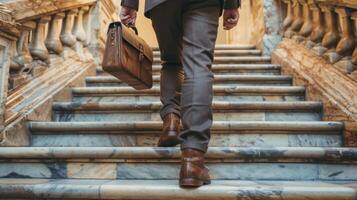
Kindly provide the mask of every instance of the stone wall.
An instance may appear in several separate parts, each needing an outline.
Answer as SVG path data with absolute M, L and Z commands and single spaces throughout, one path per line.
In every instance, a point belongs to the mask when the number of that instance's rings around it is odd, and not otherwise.
M 282 25 L 284 38 L 272 55 L 272 63 L 282 65 L 282 72 L 293 76 L 294 80 L 294 85 L 301 85 L 306 87 L 306 100 L 319 101 L 323 102 L 323 109 L 324 116 L 323 120 L 328 121 L 341 121 L 345 123 L 344 136 L 344 146 L 357 146 L 357 1 L 347 0 L 336 1 L 330 0 L 281 0 L 280 2 L 284 4 L 283 8 L 286 14 Z
M 240 10 L 240 20 L 238 26 L 232 30 L 229 34 L 229 43 L 234 44 L 254 44 L 263 51 L 264 55 L 270 55 L 272 51 L 276 48 L 277 44 L 281 41 L 280 30 L 280 26 L 282 18 L 282 15 L 279 2 L 275 0 L 246 0 L 242 2 L 242 6 Z

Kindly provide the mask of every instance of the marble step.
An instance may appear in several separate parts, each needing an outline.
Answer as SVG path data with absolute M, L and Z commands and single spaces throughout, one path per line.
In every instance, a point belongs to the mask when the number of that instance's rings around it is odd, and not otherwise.
M 163 180 L 178 179 L 180 163 L 180 148 L 145 148 L 140 147 L 110 148 L 100 147 L 92 148 L 75 147 L 67 148 L 45 147 L 16 147 L 14 148 L 0 148 L 0 178 L 45 178 L 50 179 L 54 178 L 81 179 L 110 179 L 133 180 L 137 179 L 146 180 Z M 357 148 L 289 148 L 285 147 L 261 148 L 239 148 L 213 147 L 208 150 L 206 157 L 206 162 L 213 180 L 302 180 L 347 181 L 357 181 Z
M 234 50 L 227 49 L 229 50 L 215 50 L 214 55 L 215 57 L 224 56 L 260 56 L 262 54 L 261 50 L 252 49 L 242 50 Z M 160 57 L 160 55 L 161 55 L 159 51 L 154 51 L 153 53 L 154 57 Z
M 320 121 L 322 116 L 321 117 L 322 104 L 318 102 L 236 102 L 213 101 L 214 119 L 220 121 L 234 121 L 236 120 L 243 121 Z M 136 103 L 130 102 L 122 103 L 124 102 L 90 103 L 66 102 L 57 102 L 53 104 L 54 116 L 53 121 L 134 121 L 156 121 L 161 119 L 159 113 L 162 104 L 159 102 L 142 102 Z
M 214 81 L 215 85 L 232 85 L 230 86 L 239 85 L 292 85 L 292 77 L 285 75 L 215 75 Z M 87 86 L 123 86 L 127 85 L 120 80 L 112 76 L 92 76 L 90 77 L 86 77 Z M 153 77 L 154 85 L 159 85 L 160 79 L 160 75 L 154 75 Z
M 266 64 L 271 63 L 271 57 L 267 56 L 237 56 L 235 57 L 223 56 L 221 57 L 215 57 L 213 63 L 216 64 L 254 64 Z M 159 64 L 161 63 L 161 59 L 159 58 L 154 58 L 154 64 Z
M 212 147 L 222 146 L 233 147 L 271 147 L 275 146 L 294 147 L 338 147 L 343 145 L 342 132 L 343 125 L 339 123 L 333 122 L 265 122 L 262 121 L 248 122 L 239 121 L 233 122 L 223 121 L 225 122 L 214 121 L 211 137 L 211 141 L 209 145 Z M 112 147 L 119 146 L 123 147 L 134 146 L 144 146 L 148 147 L 156 146 L 161 133 L 162 125 L 162 121 L 138 122 L 133 121 L 129 122 L 111 122 L 94 121 L 90 122 L 30 122 L 29 126 L 32 133 L 32 146 L 41 146 L 74 147 L 78 146 L 87 147 Z
M 218 101 L 235 101 L 233 102 L 242 101 L 303 101 L 305 98 L 305 88 L 298 86 L 213 86 L 214 94 L 213 100 Z M 160 91 L 159 87 L 155 86 L 151 89 L 138 91 L 130 87 L 123 86 L 119 87 L 76 87 L 72 89 L 73 101 L 78 102 L 147 102 L 160 101 L 159 97 Z
M 257 48 L 255 47 L 257 46 L 248 44 L 246 45 L 233 45 L 227 44 L 229 45 L 223 44 L 218 44 L 217 46 L 216 44 L 215 50 L 253 50 Z M 157 47 L 153 47 L 152 49 L 153 51 L 157 51 L 160 49 Z
M 0 192 L 3 198 L 10 200 L 35 199 L 43 200 L 56 199 L 113 200 L 166 200 L 170 199 L 181 200 L 246 200 L 267 200 L 269 199 L 290 200 L 353 200 L 357 199 L 356 190 L 357 185 L 356 182 L 347 182 L 343 183 L 335 182 L 307 181 L 237 181 L 221 180 L 213 181 L 211 185 L 205 186 L 198 189 L 185 189 L 178 187 L 178 180 L 95 180 L 91 179 L 87 180 L 39 179 L 0 179 Z
M 137 103 L 145 103 L 161 101 L 160 100 L 159 96 L 154 94 L 150 95 L 144 94 L 125 94 L 121 95 L 115 94 L 116 95 L 104 94 L 97 94 L 99 95 L 93 94 L 80 94 L 82 95 L 74 94 L 73 97 L 73 101 L 79 103 L 98 103 L 119 102 L 124 103 L 128 102 Z M 252 94 L 248 95 L 244 94 L 240 94 L 230 95 L 221 94 L 219 95 L 215 95 L 213 98 L 214 101 L 218 101 L 241 102 L 273 102 L 271 101 L 287 102 L 304 101 L 305 98 L 303 94 L 292 94 L 288 95 L 270 94 L 255 94 L 257 95 Z
M 162 121 L 140 121 L 120 122 L 116 121 L 88 122 L 33 122 L 29 122 L 29 129 L 37 134 L 52 132 L 54 134 L 59 132 L 92 133 L 101 132 L 124 133 L 129 131 L 133 135 L 135 131 L 142 132 L 160 131 L 162 128 Z M 344 125 L 340 122 L 330 122 L 326 121 L 314 122 L 290 122 L 278 121 L 274 122 L 252 121 L 213 121 L 212 131 L 221 133 L 225 132 L 230 133 L 237 131 L 248 132 L 276 132 L 274 133 L 283 132 L 294 132 L 305 131 L 309 132 L 338 133 L 342 131 Z
M 216 74 L 228 74 L 228 73 L 237 75 L 248 74 L 262 74 L 279 75 L 281 67 L 279 65 L 271 64 L 215 64 L 213 65 L 212 66 L 212 71 Z M 161 65 L 153 65 L 153 73 L 157 75 L 160 71 L 162 67 Z M 97 74 L 100 75 L 109 75 L 103 71 L 102 67 L 97 67 Z
M 251 96 L 262 95 L 269 95 L 273 96 L 280 95 L 288 96 L 301 95 L 305 95 L 305 88 L 301 86 L 213 86 L 214 95 L 241 95 L 243 94 Z M 143 95 L 160 95 L 160 89 L 158 86 L 154 86 L 150 89 L 144 90 L 135 90 L 134 88 L 127 86 L 123 86 L 121 87 L 76 87 L 72 88 L 72 92 L 74 96 L 82 95 L 97 96 L 108 95 L 113 96 L 120 95 L 118 96 L 125 95 L 134 95 L 138 94 Z

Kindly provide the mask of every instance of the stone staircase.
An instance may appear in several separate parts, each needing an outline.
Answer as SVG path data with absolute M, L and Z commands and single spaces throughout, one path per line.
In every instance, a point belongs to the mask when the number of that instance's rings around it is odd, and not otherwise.
M 269 57 L 262 56 L 260 51 L 249 45 L 240 46 L 217 46 L 215 62 L 212 68 L 215 74 L 214 97 L 213 107 L 215 120 L 212 129 L 212 138 L 207 156 L 207 163 L 213 181 L 212 185 L 186 190 L 180 189 L 177 182 L 180 163 L 180 148 L 159 148 L 155 147 L 161 132 L 162 123 L 158 113 L 160 108 L 158 83 L 160 69 L 157 49 L 155 48 L 154 87 L 146 91 L 136 91 L 103 72 L 101 68 L 97 68 L 97 77 L 86 77 L 87 87 L 77 87 L 72 89 L 73 97 L 72 102 L 55 102 L 53 106 L 53 122 L 29 122 L 29 130 L 32 136 L 32 147 L 0 148 L 0 199 L 89 199 L 156 200 L 176 199 L 189 200 L 274 200 L 355 200 L 357 196 L 357 148 L 343 148 L 342 123 L 322 121 L 322 103 L 305 101 L 305 87 L 292 86 L 292 76 L 280 75 L 280 66 L 271 64 Z

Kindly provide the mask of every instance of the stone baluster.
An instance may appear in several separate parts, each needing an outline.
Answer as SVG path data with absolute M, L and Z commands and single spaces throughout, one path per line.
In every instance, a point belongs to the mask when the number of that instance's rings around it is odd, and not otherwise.
M 73 34 L 76 38 L 76 40 L 83 44 L 86 42 L 86 32 L 84 28 L 83 18 L 85 11 L 86 13 L 89 9 L 89 7 L 87 6 L 79 9 L 78 15 L 76 16 L 74 25 Z
M 91 23 L 93 19 L 93 12 L 95 8 L 95 6 L 91 6 L 93 7 L 89 7 L 88 12 L 85 13 L 83 17 L 83 22 L 86 34 L 86 41 L 84 43 L 84 47 L 88 47 L 90 43 L 91 39 L 93 36 L 91 35 L 92 25 Z
M 63 13 L 59 13 L 52 16 L 52 20 L 49 27 L 49 31 L 46 42 L 45 41 L 46 46 L 50 53 L 61 54 L 63 51 L 63 46 L 60 40 L 60 36 L 62 27 L 63 19 L 65 16 L 65 14 Z
M 322 56 L 323 52 L 322 51 L 322 45 L 321 43 L 324 36 L 326 32 L 325 21 L 325 19 L 323 13 L 318 5 L 315 1 L 316 0 L 309 0 L 310 9 L 312 10 L 313 18 L 313 26 L 314 28 L 310 36 L 310 40 L 307 44 L 308 49 L 309 48 L 313 48 L 314 52 L 318 54 L 320 56 Z
M 326 52 L 324 56 L 325 57 L 332 63 L 336 62 L 336 55 L 335 49 L 340 39 L 340 36 L 338 30 L 338 25 L 337 16 L 332 6 L 325 5 L 321 5 L 321 8 L 324 13 L 325 17 L 326 27 L 326 33 L 322 41 L 322 44 L 324 48 L 321 52 Z
M 28 21 L 30 22 L 23 23 L 21 27 L 19 27 L 20 31 L 21 31 L 21 35 L 18 41 L 17 40 L 16 50 L 16 54 L 13 60 L 14 62 L 10 69 L 11 71 L 16 73 L 22 70 L 25 66 L 30 64 L 33 60 L 29 49 L 29 40 L 30 32 L 36 28 L 36 23 L 32 21 Z
M 37 61 L 42 61 L 46 63 L 50 62 L 49 61 L 48 58 L 48 54 L 49 54 L 45 44 L 45 40 L 46 26 L 51 19 L 49 16 L 44 16 L 37 20 L 37 24 L 36 28 L 33 32 L 32 39 L 30 46 L 30 51 L 33 58 Z
M 283 31 L 287 31 L 292 24 L 292 23 L 294 19 L 293 8 L 291 0 L 283 0 L 283 1 L 286 5 L 286 10 L 287 8 L 286 14 L 286 18 L 284 20 L 282 25 Z
M 285 36 L 289 38 L 291 38 L 299 32 L 304 22 L 302 10 L 301 6 L 298 0 L 292 0 L 293 4 L 294 14 L 294 19 L 292 23 L 292 24 L 287 31 Z
M 357 65 L 357 11 L 356 11 L 354 12 L 353 12 L 351 16 L 353 17 L 351 17 L 354 21 L 355 26 L 354 24 L 355 31 L 354 29 L 355 37 L 355 47 L 354 52 L 352 56 L 352 63 L 355 65 Z
M 83 48 L 87 40 L 87 36 L 85 31 L 83 18 L 85 13 L 89 10 L 89 7 L 87 6 L 79 9 L 78 15 L 76 16 L 74 25 L 73 32 L 72 32 L 76 39 L 75 49 L 77 53 L 82 60 L 85 60 L 85 55 L 84 50 Z
M 339 23 L 342 37 L 338 44 L 336 48 L 336 52 L 340 55 L 348 59 L 350 59 L 354 50 L 355 45 L 354 34 L 354 30 L 352 22 L 351 18 L 350 20 L 351 14 L 349 8 L 345 8 L 340 7 L 335 9 L 336 13 L 338 13 L 339 19 Z M 346 71 L 349 72 L 349 70 Z
M 312 22 L 312 12 L 308 3 L 308 0 L 299 0 L 302 5 L 303 5 L 304 17 L 304 24 L 303 24 L 299 33 L 299 35 L 301 35 L 305 39 L 309 37 L 313 29 Z
M 335 9 L 338 14 L 339 18 L 339 22 L 342 37 L 338 44 L 336 48 L 336 51 L 338 55 L 340 60 L 335 60 L 337 61 L 336 66 L 344 72 L 347 73 L 352 73 L 357 67 L 357 66 L 352 63 L 352 55 L 355 48 L 355 37 L 353 25 L 351 17 L 351 11 L 347 8 L 346 8 L 339 7 Z
M 36 23 L 32 21 L 27 22 L 23 23 L 22 24 L 19 28 L 21 32 L 21 34 L 19 40 L 18 40 L 16 45 L 15 56 L 12 63 L 13 63 L 10 67 L 9 85 L 9 89 L 12 89 L 17 87 L 25 82 L 31 77 L 31 73 L 34 66 L 32 63 L 33 59 L 30 52 L 29 47 L 29 40 L 30 32 L 36 28 Z
M 310 35 L 313 29 L 312 20 L 312 12 L 309 7 L 308 0 L 299 0 L 299 2 L 303 7 L 303 12 L 304 22 L 299 32 L 299 34 L 296 39 L 297 39 L 297 42 L 301 42 L 307 39 Z
M 60 38 L 61 40 L 63 45 L 68 47 L 72 47 L 74 46 L 76 42 L 76 38 L 72 33 L 74 22 L 75 16 L 78 11 L 77 9 L 73 9 L 73 10 L 68 11 L 67 10 L 65 19 L 63 23 L 63 26 Z

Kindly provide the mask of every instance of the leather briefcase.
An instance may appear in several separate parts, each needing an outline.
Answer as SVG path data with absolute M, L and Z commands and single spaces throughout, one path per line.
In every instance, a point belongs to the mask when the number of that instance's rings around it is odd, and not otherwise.
M 108 34 L 102 65 L 104 71 L 116 77 L 121 80 L 121 81 L 138 90 L 151 88 L 153 84 L 152 73 L 153 55 L 151 47 L 141 38 L 137 35 L 137 31 L 134 27 L 135 32 L 121 23 L 119 22 L 114 22 L 109 25 Z

